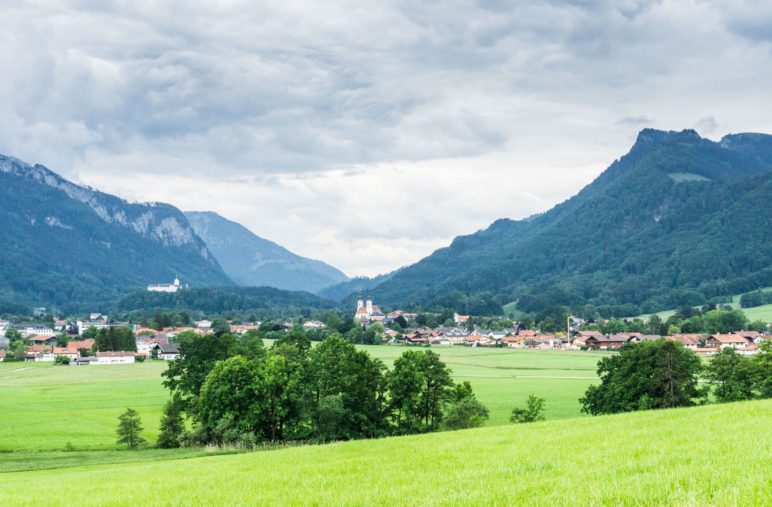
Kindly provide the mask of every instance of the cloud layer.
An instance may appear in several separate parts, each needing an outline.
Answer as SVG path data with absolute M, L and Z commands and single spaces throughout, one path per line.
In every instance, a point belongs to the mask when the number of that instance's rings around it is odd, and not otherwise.
M 167 201 L 186 209 L 212 209 L 299 253 L 331 262 L 350 274 L 376 274 L 419 259 L 458 234 L 473 232 L 499 217 L 519 218 L 545 209 L 570 196 L 626 150 L 640 127 L 675 129 L 693 127 L 711 138 L 738 131 L 772 131 L 772 116 L 759 113 L 770 103 L 772 72 L 772 9 L 749 2 L 671 1 L 581 2 L 440 1 L 434 2 L 301 1 L 261 2 L 91 2 L 6 2 L 2 8 L 0 103 L 0 152 L 43 163 L 71 178 L 131 199 Z

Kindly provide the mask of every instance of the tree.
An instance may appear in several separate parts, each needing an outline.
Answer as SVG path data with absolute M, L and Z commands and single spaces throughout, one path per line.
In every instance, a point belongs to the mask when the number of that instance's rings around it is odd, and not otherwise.
M 514 408 L 510 417 L 510 421 L 514 423 L 526 423 L 546 420 L 545 419 L 544 414 L 545 399 L 529 394 L 525 408 Z
M 14 328 L 11 328 L 7 329 L 4 336 L 9 339 L 11 343 L 16 341 L 23 340 L 23 337 L 19 330 Z
M 756 354 L 751 360 L 754 384 L 761 398 L 772 398 L 772 341 L 764 341 L 759 345 L 760 353 Z
M 253 433 L 255 429 L 255 411 L 258 399 L 259 383 L 255 365 L 241 356 L 235 356 L 218 362 L 207 376 L 201 390 L 198 404 L 197 417 L 207 433 L 208 439 L 221 443 L 233 443 L 244 433 Z M 225 430 L 232 433 L 225 434 Z
M 9 349 L 14 360 L 19 361 L 23 361 L 26 359 L 26 355 L 28 346 L 27 345 L 26 340 L 16 340 L 11 343 Z
M 684 348 L 682 344 L 674 341 L 658 340 L 623 346 L 618 355 L 603 358 L 599 361 L 597 371 L 602 384 L 590 386 L 581 400 L 582 412 L 594 415 L 648 409 L 668 408 L 693 405 L 707 394 L 698 386 L 698 376 L 702 368 L 700 360 L 694 353 Z
M 127 327 L 109 327 L 100 329 L 97 333 L 95 340 L 94 346 L 97 351 L 136 351 L 136 339 L 132 331 Z
M 127 408 L 126 412 L 119 416 L 119 425 L 117 430 L 118 438 L 117 443 L 126 445 L 128 449 L 137 449 L 141 445 L 147 441 L 139 435 L 143 429 L 140 416 L 134 409 Z
M 69 365 L 70 363 L 70 357 L 65 355 L 57 355 L 55 358 L 55 365 Z
M 730 402 L 751 399 L 753 395 L 753 370 L 750 360 L 740 355 L 739 356 L 733 348 L 729 347 L 724 349 L 717 355 L 713 357 L 707 369 L 707 377 L 715 386 L 714 394 L 719 402 Z
M 177 394 L 186 411 L 192 408 L 208 374 L 220 360 L 224 360 L 231 356 L 236 343 L 234 337 L 228 333 L 218 336 L 212 334 L 199 336 L 192 332 L 187 331 L 177 335 L 177 341 L 180 354 L 180 359 L 168 363 L 167 370 L 162 373 L 164 386 L 170 389 L 173 394 Z
M 183 433 L 184 429 L 184 423 L 182 413 L 182 406 L 177 400 L 171 399 L 166 404 L 164 408 L 164 412 L 161 419 L 159 436 L 157 442 L 157 446 L 161 448 L 175 448 L 180 447 L 180 437 Z
M 408 350 L 395 360 L 393 369 L 388 375 L 389 390 L 394 420 L 398 433 L 412 433 L 436 430 L 441 422 L 443 405 L 451 398 L 453 383 L 448 369 L 436 353 L 429 351 L 418 351 Z
M 473 397 L 466 397 L 458 401 L 449 404 L 444 413 L 442 427 L 448 430 L 452 430 L 479 427 L 482 426 L 489 417 L 489 411 L 485 406 Z
M 743 329 L 748 325 L 748 320 L 742 311 L 738 309 L 733 309 L 729 309 L 715 310 L 711 311 L 704 315 L 703 319 L 705 326 L 705 330 L 709 333 L 729 333 Z

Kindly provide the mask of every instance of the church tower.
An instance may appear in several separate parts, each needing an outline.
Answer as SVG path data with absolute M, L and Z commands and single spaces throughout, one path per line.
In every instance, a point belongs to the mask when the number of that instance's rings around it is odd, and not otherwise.
M 361 294 L 360 294 L 357 301 L 357 310 L 358 310 L 364 306 L 363 300 Z
M 373 306 L 371 297 L 368 294 L 366 305 L 366 310 L 368 315 L 371 315 L 373 312 Z

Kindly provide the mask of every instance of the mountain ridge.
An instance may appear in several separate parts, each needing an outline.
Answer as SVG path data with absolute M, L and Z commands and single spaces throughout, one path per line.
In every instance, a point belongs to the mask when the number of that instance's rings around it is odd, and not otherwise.
M 280 245 L 257 235 L 239 223 L 229 220 L 214 212 L 208 211 L 186 211 L 185 215 L 198 236 L 205 242 L 228 276 L 241 286 L 265 286 L 294 291 L 300 290 L 314 293 L 324 288 L 350 280 L 343 272 L 321 261 L 300 256 Z
M 416 304 L 423 307 L 444 306 L 471 313 L 478 311 L 493 312 L 504 303 L 527 295 L 533 304 L 522 305 L 532 310 L 555 304 L 574 306 L 607 306 L 636 305 L 651 309 L 676 306 L 689 299 L 706 299 L 729 290 L 728 286 L 763 286 L 771 275 L 772 244 L 762 231 L 772 229 L 769 211 L 762 206 L 764 192 L 772 192 L 772 136 L 760 134 L 732 134 L 717 142 L 704 139 L 692 130 L 663 132 L 644 128 L 627 154 L 617 160 L 573 197 L 540 214 L 521 220 L 496 220 L 486 229 L 460 237 L 371 290 L 384 306 Z M 710 262 L 695 259 L 688 246 L 710 258 L 712 250 L 706 238 L 721 240 L 725 235 L 749 239 L 748 244 L 734 241 L 736 252 L 719 251 Z M 710 181 L 675 181 L 668 175 L 674 173 L 697 174 Z M 551 303 L 535 304 L 540 292 L 562 290 L 562 296 L 551 298 Z M 726 221 L 734 221 L 738 227 L 730 227 Z M 683 296 L 683 290 L 699 293 Z M 632 294 L 630 287 L 642 290 Z

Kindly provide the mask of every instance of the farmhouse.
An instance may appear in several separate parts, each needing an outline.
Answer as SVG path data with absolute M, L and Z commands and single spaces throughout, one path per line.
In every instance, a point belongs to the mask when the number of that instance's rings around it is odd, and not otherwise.
M 717 347 L 721 349 L 729 347 L 737 349 L 743 348 L 751 342 L 749 340 L 738 334 L 714 334 L 707 337 L 706 344 L 709 347 Z
M 164 360 L 175 360 L 180 358 L 180 354 L 176 343 L 158 343 L 153 347 L 157 349 L 158 358 Z
M 700 347 L 700 344 L 704 339 L 703 335 L 697 334 L 687 334 L 676 334 L 669 336 L 663 337 L 667 340 L 680 342 L 684 347 L 689 349 L 694 350 Z

